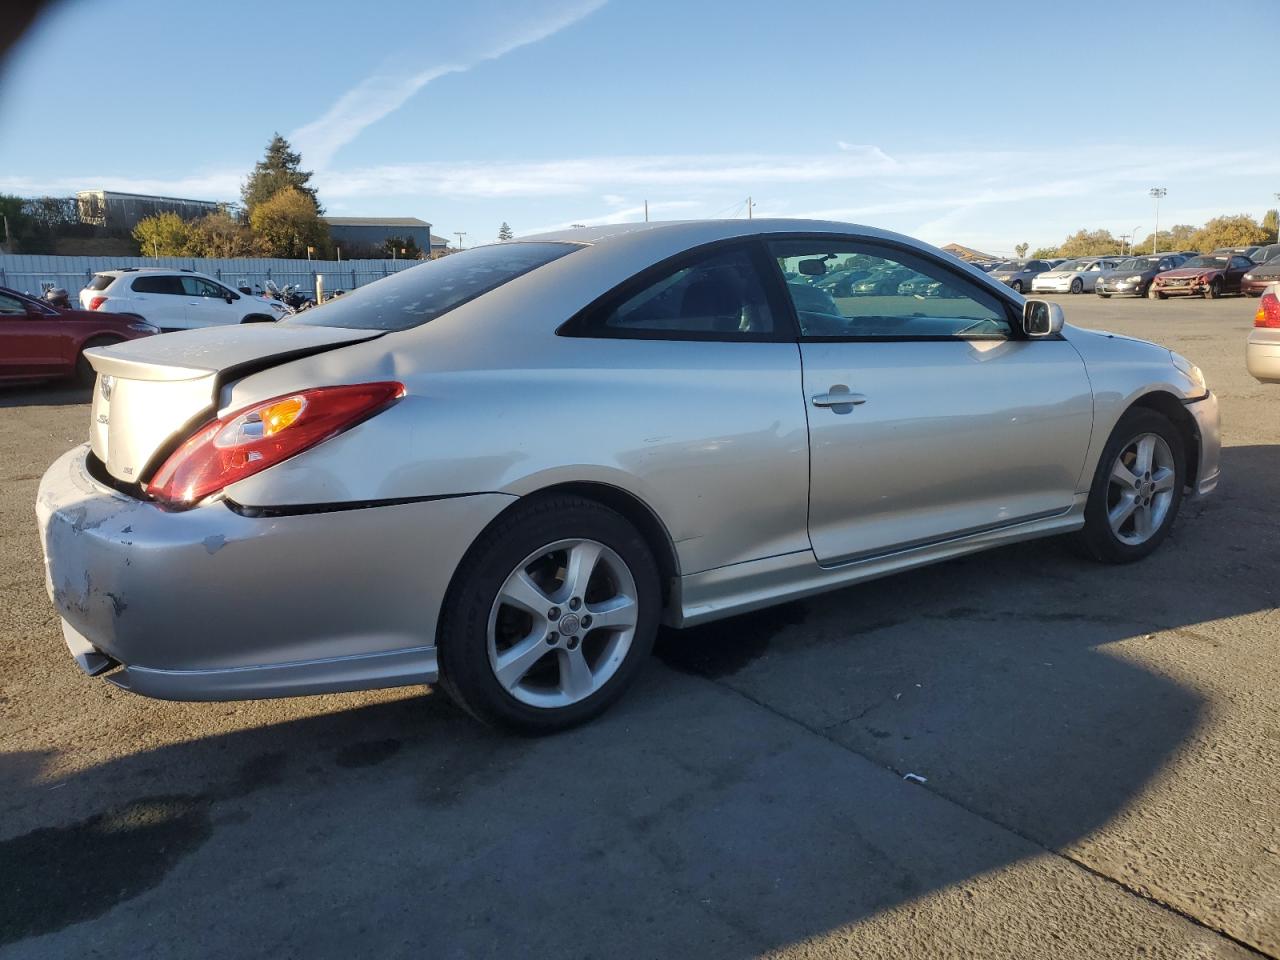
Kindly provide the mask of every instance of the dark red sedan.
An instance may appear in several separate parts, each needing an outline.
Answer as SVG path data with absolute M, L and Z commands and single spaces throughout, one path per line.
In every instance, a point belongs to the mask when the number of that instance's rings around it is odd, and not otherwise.
M 1211 300 L 1229 293 L 1241 293 L 1242 277 L 1256 265 L 1246 257 L 1236 254 L 1211 254 L 1193 257 L 1174 269 L 1156 275 L 1149 289 L 1149 296 L 1158 299 L 1164 299 L 1169 296 L 1199 295 Z
M 119 313 L 103 313 L 58 308 L 11 289 L 0 287 L 0 384 L 73 377 L 89 385 L 93 380 L 93 370 L 83 356 L 83 350 L 88 347 L 108 345 L 159 333 L 158 329 L 137 316 Z

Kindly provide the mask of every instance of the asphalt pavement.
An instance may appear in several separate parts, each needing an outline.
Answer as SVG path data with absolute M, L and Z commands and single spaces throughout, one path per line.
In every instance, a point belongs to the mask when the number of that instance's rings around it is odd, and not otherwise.
M 1256 300 L 1128 301 L 1062 296 L 1070 322 L 1160 341 L 1198 362 L 1221 401 L 1225 441 L 1222 484 L 1213 498 L 1187 503 L 1169 541 L 1148 561 L 1120 568 L 1091 565 L 1052 540 L 1021 544 L 681 633 L 667 631 L 636 689 L 596 724 L 538 741 L 485 730 L 426 688 L 246 703 L 182 704 L 145 700 L 83 676 L 67 654 L 44 590 L 33 508 L 38 477 L 53 458 L 88 434 L 85 394 L 57 387 L 0 391 L 0 825 L 0 957 L 15 957 L 891 957 L 1280 957 L 1280 388 L 1257 385 L 1244 370 L 1244 342 Z

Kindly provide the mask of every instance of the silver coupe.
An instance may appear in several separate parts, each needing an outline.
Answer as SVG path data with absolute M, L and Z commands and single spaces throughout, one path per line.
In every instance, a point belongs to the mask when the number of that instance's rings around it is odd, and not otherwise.
M 1023 298 L 987 274 L 906 236 L 837 222 L 756 220 L 635 224 L 565 231 L 480 247 L 411 268 L 282 322 L 188 331 L 87 352 L 96 371 L 89 440 L 51 465 L 37 493 L 49 592 L 80 668 L 143 695 L 191 701 L 270 697 L 438 682 L 478 719 L 535 732 L 559 729 L 594 717 L 622 693 L 644 663 L 659 627 L 697 624 L 1026 538 L 1070 533 L 1097 560 L 1120 563 L 1146 557 L 1168 534 L 1184 497 L 1209 494 L 1219 478 L 1218 403 L 1194 364 L 1151 343 L 1065 325 L 1059 305 Z M 835 297 L 803 282 L 857 266 L 918 279 L 872 295 Z M 937 283 L 939 297 L 912 292 Z

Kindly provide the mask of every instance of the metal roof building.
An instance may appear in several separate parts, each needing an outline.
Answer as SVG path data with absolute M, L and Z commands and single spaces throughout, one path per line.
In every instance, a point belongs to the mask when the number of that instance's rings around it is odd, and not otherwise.
M 355 250 L 363 248 L 380 248 L 391 238 L 412 239 L 419 250 L 426 252 L 431 249 L 430 223 L 414 217 L 323 217 L 324 222 L 328 225 L 331 238 L 338 246 Z

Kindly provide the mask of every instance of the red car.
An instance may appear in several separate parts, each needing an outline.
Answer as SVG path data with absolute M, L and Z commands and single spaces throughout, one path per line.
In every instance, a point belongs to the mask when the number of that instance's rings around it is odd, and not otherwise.
M 0 286 L 0 383 L 8 383 L 73 377 L 86 384 L 92 384 L 94 373 L 83 354 L 85 348 L 112 344 L 155 334 L 160 330 L 136 316 L 56 308 L 40 300 Z
M 1242 255 L 1211 254 L 1193 257 L 1176 269 L 1157 274 L 1150 286 L 1148 296 L 1164 300 L 1167 296 L 1200 295 L 1208 299 L 1214 299 L 1228 293 L 1240 293 L 1244 275 L 1256 266 L 1254 262 Z

